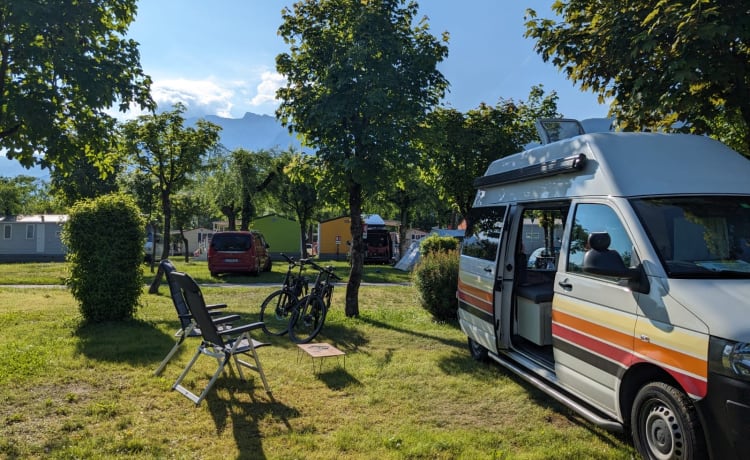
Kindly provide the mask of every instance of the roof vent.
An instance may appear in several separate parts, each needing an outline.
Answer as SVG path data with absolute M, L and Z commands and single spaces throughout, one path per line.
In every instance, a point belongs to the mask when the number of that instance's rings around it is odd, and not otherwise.
M 542 144 L 547 144 L 561 140 L 570 138 L 586 133 L 579 121 L 574 119 L 538 119 L 535 123 L 536 128 Z

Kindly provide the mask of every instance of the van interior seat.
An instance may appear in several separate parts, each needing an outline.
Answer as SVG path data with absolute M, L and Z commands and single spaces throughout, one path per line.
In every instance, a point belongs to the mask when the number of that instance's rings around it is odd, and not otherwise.
M 554 290 L 554 271 L 544 270 L 526 270 L 524 281 L 519 283 L 516 287 L 516 294 L 530 300 L 534 303 L 538 303 L 551 302 Z

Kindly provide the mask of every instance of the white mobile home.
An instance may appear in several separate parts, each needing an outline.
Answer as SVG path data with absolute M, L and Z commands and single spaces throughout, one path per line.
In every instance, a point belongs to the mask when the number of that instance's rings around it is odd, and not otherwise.
M 66 251 L 61 239 L 62 226 L 67 219 L 67 215 L 20 215 L 0 217 L 0 261 L 41 261 L 64 260 Z

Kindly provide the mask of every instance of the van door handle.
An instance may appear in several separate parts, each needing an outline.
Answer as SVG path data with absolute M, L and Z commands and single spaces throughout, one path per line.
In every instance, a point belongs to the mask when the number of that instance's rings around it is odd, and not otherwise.
M 568 291 L 572 290 L 573 286 L 573 285 L 568 282 L 567 279 L 566 280 L 558 282 L 559 286 L 563 288 L 564 290 Z
M 490 266 L 488 266 L 483 269 L 483 270 L 488 273 L 491 273 L 492 271 L 492 267 Z

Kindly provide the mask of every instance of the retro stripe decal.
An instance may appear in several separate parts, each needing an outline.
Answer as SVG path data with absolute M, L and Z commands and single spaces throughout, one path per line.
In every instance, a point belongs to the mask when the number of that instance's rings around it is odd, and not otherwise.
M 671 374 L 693 398 L 702 398 L 707 393 L 707 336 L 700 334 L 695 334 L 682 330 L 674 330 L 669 333 L 652 325 L 644 327 L 642 319 L 637 328 L 649 333 L 649 341 L 635 339 L 633 333 L 628 334 L 622 327 L 635 326 L 635 318 L 617 311 L 600 308 L 587 308 L 582 304 L 576 304 L 567 299 L 557 298 L 552 314 L 553 318 L 552 332 L 556 347 L 582 361 L 620 378 L 626 368 L 640 362 L 648 362 L 657 365 Z M 703 349 L 702 357 L 696 352 Z M 635 337 L 642 336 L 640 331 Z M 568 311 L 561 311 L 560 307 Z
M 491 315 L 493 314 L 492 293 L 479 289 L 464 282 L 459 279 L 458 282 L 458 288 L 457 295 L 459 300 L 486 312 Z

